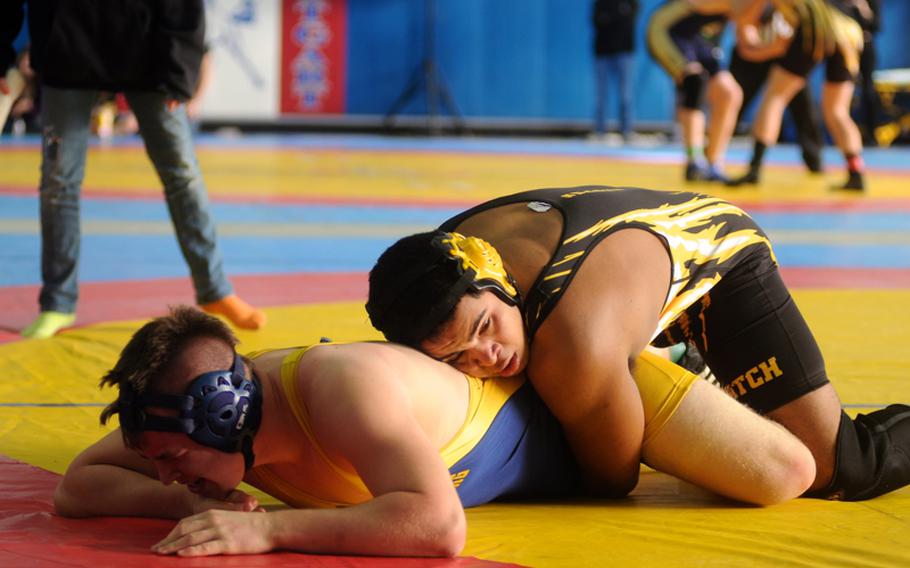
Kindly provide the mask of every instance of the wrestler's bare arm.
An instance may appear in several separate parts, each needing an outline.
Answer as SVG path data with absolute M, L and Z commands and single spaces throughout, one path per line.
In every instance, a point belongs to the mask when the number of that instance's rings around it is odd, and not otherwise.
M 345 510 L 326 511 L 326 518 L 320 520 L 319 533 L 296 533 L 289 531 L 283 535 L 282 544 L 300 543 L 310 550 L 351 552 L 360 554 L 455 555 L 463 548 L 465 535 L 464 512 L 447 468 L 434 444 L 428 438 L 415 417 L 420 400 L 411 400 L 409 392 L 397 378 L 401 364 L 364 357 L 339 360 L 337 369 L 325 369 L 335 380 L 313 382 L 312 405 L 320 411 L 311 410 L 314 431 L 326 451 L 334 450 L 352 464 L 375 498 L 371 501 Z M 438 364 L 446 373 L 453 371 Z M 413 352 L 412 357 L 426 358 Z
M 793 35 L 792 27 L 781 17 L 779 13 L 775 13 L 773 22 L 763 24 L 760 20 L 764 7 L 763 2 L 757 2 L 741 12 L 735 17 L 736 31 L 736 49 L 743 58 L 749 61 L 765 61 L 780 58 L 786 53 Z M 762 29 L 766 27 L 768 33 L 762 33 Z
M 538 391 L 562 424 L 594 492 L 618 496 L 628 493 L 637 483 L 644 423 L 642 403 L 630 370 L 630 362 L 645 348 L 654 330 L 669 284 L 669 259 L 663 245 L 652 235 L 638 230 L 625 230 L 608 237 L 592 251 L 559 303 L 535 337 L 528 373 Z
M 159 481 L 156 469 L 152 462 L 143 458 L 135 451 L 124 446 L 120 430 L 112 432 L 85 450 L 73 460 L 55 491 L 54 502 L 56 513 L 66 517 L 118 516 L 133 516 L 178 519 L 212 508 L 221 508 L 248 512 L 259 506 L 255 498 L 239 491 L 232 492 L 225 501 L 204 498 L 193 494 L 185 486 L 177 484 L 164 485 Z

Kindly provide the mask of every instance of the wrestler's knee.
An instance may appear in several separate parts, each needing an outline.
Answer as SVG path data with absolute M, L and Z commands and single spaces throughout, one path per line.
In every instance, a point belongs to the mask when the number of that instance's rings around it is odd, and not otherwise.
M 687 74 L 679 83 L 678 90 L 679 103 L 682 108 L 690 110 L 697 110 L 701 108 L 706 94 L 708 78 L 705 72 Z
M 729 72 L 722 71 L 709 80 L 709 95 L 713 101 L 719 104 L 723 104 L 739 106 L 742 104 L 743 92 L 740 86 Z
M 816 463 L 814 457 L 807 447 L 794 437 L 777 445 L 774 452 L 767 456 L 762 473 L 757 479 L 753 488 L 754 494 L 754 503 L 762 505 L 772 505 L 784 502 L 801 496 L 809 489 L 816 477 Z

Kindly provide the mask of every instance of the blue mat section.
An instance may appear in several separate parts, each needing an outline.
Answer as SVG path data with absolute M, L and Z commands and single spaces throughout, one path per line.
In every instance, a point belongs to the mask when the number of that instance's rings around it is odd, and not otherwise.
M 342 234 L 329 237 L 256 235 L 253 227 L 248 235 L 221 234 L 220 243 L 228 274 L 367 271 L 385 248 L 415 226 L 433 227 L 458 211 L 451 209 L 381 206 L 311 205 L 218 202 L 211 207 L 220 225 L 242 230 L 244 223 L 263 224 L 273 227 L 283 223 L 292 231 L 295 225 L 322 224 L 354 225 L 360 227 L 383 226 L 393 231 L 374 238 Z M 807 242 L 792 242 L 801 235 L 776 242 L 775 249 L 781 264 L 788 267 L 842 268 L 910 268 L 910 244 L 883 235 L 881 244 L 874 243 L 876 233 L 905 232 L 910 225 L 910 212 L 847 212 L 817 213 L 758 213 L 753 216 L 775 242 L 775 231 L 803 231 Z M 186 277 L 188 272 L 172 233 L 149 235 L 137 234 L 83 235 L 80 281 L 104 281 L 178 277 Z M 0 233 L 0 286 L 39 284 L 40 239 L 37 232 L 24 234 Z M 83 200 L 82 213 L 84 221 L 141 222 L 170 223 L 164 200 L 92 199 Z M 0 220 L 38 221 L 38 200 L 29 196 L 0 196 Z M 856 233 L 864 237 L 862 243 L 852 244 L 816 242 L 838 232 Z M 401 233 L 395 232 L 396 225 L 401 225 Z
M 456 208 L 424 207 L 405 207 L 370 205 L 336 205 L 273 203 L 229 203 L 216 201 L 211 203 L 211 211 L 219 223 L 328 223 L 385 224 L 438 224 L 461 210 Z M 141 221 L 169 221 L 168 211 L 163 196 L 159 199 L 114 199 L 84 198 L 81 202 L 81 215 L 83 220 Z M 39 216 L 39 205 L 36 196 L 0 196 L 0 219 L 16 219 L 37 220 Z
M 231 203 L 214 201 L 211 205 L 211 210 L 219 223 L 334 223 L 384 225 L 395 224 L 414 224 L 435 225 L 459 212 L 460 208 L 424 207 L 385 205 L 335 205 L 279 203 Z M 768 230 L 855 231 L 906 231 L 910 226 L 910 211 L 884 212 L 845 211 L 841 212 L 755 212 L 750 214 L 760 226 Z M 169 221 L 168 213 L 163 198 L 159 199 L 114 199 L 84 198 L 81 205 L 82 220 L 142 221 Z M 38 199 L 30 196 L 0 196 L 0 219 L 38 220 L 39 212 Z
M 896 231 L 907 232 L 910 227 L 910 212 L 849 212 L 795 213 L 777 212 L 773 213 L 759 212 L 749 214 L 766 231 L 780 230 L 794 230 L 817 231 L 821 233 L 834 233 L 838 231 L 863 232 L 875 232 Z
M 334 238 L 303 238 L 233 237 L 227 236 L 219 239 L 227 274 L 278 274 L 282 273 L 366 271 L 394 239 Z M 190 274 L 183 260 L 174 236 L 160 235 L 83 235 L 79 270 L 81 282 L 131 280 L 178 277 L 186 277 Z M 0 263 L 3 267 L 0 277 L 0 286 L 40 284 L 40 237 L 36 235 L 0 235 Z

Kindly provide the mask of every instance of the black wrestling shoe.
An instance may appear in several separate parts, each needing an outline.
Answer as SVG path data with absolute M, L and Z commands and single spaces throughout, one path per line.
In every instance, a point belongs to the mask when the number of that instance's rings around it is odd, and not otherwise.
M 802 153 L 802 158 L 808 170 L 812 173 L 821 173 L 822 169 L 821 156 L 819 152 L 812 152 L 804 150 Z
M 704 171 L 704 179 L 705 181 L 718 183 L 726 185 L 730 183 L 730 178 L 718 166 L 709 164 Z
M 685 169 L 684 177 L 687 182 L 696 181 L 701 181 L 705 179 L 706 172 L 704 167 L 695 162 L 688 162 Z
M 677 364 L 710 383 L 716 386 L 720 386 L 719 382 L 716 378 L 699 351 L 693 343 L 687 343 L 685 352 L 677 362 Z
M 838 189 L 856 191 L 860 192 L 865 191 L 865 185 L 862 173 L 851 171 L 845 184 L 836 188 Z
M 747 173 L 737 178 L 730 179 L 726 184 L 729 187 L 737 187 L 749 184 L 758 184 L 760 180 L 759 170 L 755 168 L 750 168 Z

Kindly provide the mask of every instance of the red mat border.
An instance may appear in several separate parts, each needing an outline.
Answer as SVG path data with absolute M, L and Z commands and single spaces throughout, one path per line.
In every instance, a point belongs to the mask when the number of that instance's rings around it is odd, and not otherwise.
M 102 322 L 149 318 L 166 313 L 167 306 L 181 303 L 193 306 L 195 302 L 190 278 L 166 278 L 146 280 L 80 283 L 80 300 L 77 309 L 78 326 L 84 326 Z M 368 288 L 367 273 L 306 273 L 230 276 L 236 292 L 249 302 L 258 307 L 365 300 Z M 37 314 L 39 287 L 35 285 L 0 288 L 0 343 L 22 339 L 19 333 Z
M 3 489 L 0 499 L 0 566 L 24 566 L 39 568 L 118 566 L 165 567 L 270 567 L 307 566 L 319 568 L 499 568 L 519 565 L 481 560 L 473 557 L 443 558 L 390 558 L 320 555 L 280 552 L 261 555 L 182 558 L 156 556 L 148 550 L 150 546 L 165 536 L 174 525 L 173 521 L 153 519 L 119 518 L 68 519 L 53 514 L 52 495 L 60 476 L 0 454 L 0 485 Z

